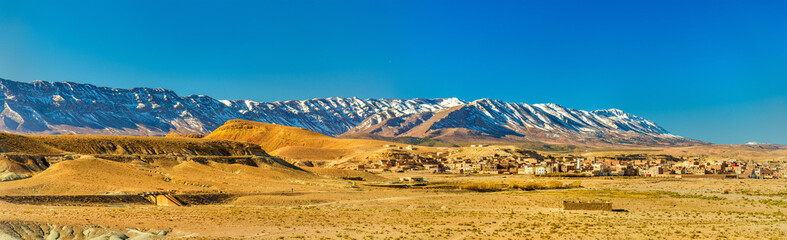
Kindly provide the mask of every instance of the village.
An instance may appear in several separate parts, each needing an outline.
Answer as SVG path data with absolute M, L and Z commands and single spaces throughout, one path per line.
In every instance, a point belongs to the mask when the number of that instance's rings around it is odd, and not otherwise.
M 417 147 L 407 146 L 406 151 L 395 149 L 377 159 L 355 166 L 351 169 L 375 173 L 386 172 L 404 172 L 438 174 L 515 174 L 562 177 L 630 176 L 651 177 L 702 177 L 735 178 L 776 179 L 787 178 L 787 173 L 779 163 L 745 161 L 737 160 L 708 160 L 703 156 L 681 156 L 641 154 L 620 155 L 608 157 L 586 157 L 570 155 L 556 157 L 551 155 L 543 156 L 531 151 L 525 156 L 512 157 L 495 154 L 476 158 L 454 157 L 452 152 L 431 152 L 418 154 L 411 151 Z M 488 147 L 485 145 L 471 145 L 479 148 Z

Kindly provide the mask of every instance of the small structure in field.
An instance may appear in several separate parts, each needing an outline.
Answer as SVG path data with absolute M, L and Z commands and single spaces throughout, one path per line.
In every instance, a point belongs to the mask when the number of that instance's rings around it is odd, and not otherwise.
M 400 182 L 408 182 L 412 183 L 417 182 L 425 182 L 424 178 L 422 177 L 400 177 Z
M 608 211 L 612 211 L 612 206 L 611 202 L 605 201 L 563 201 L 563 210 L 591 210 Z
M 151 202 L 152 203 L 159 206 L 183 206 L 184 204 L 179 200 L 170 194 L 168 193 L 155 192 L 152 192 L 148 193 L 142 193 L 141 195 Z

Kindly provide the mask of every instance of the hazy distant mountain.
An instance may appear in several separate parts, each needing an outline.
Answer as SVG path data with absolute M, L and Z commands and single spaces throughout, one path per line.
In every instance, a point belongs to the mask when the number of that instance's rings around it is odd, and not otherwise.
M 299 101 L 256 102 L 248 100 L 219 100 L 203 95 L 180 96 L 169 90 L 157 88 L 120 89 L 68 82 L 55 82 L 37 81 L 26 83 L 0 79 L 0 97 L 3 101 L 3 109 L 0 113 L 0 131 L 28 134 L 94 134 L 161 135 L 171 132 L 184 133 L 208 133 L 230 119 L 243 119 L 299 127 L 334 136 L 363 137 L 373 135 L 388 137 L 410 136 L 435 138 L 446 140 L 545 140 L 563 142 L 590 141 L 644 144 L 670 144 L 695 141 L 673 135 L 653 122 L 615 109 L 587 111 L 569 109 L 555 104 L 524 104 L 485 99 L 468 102 L 455 98 L 421 99 L 389 99 L 321 98 Z

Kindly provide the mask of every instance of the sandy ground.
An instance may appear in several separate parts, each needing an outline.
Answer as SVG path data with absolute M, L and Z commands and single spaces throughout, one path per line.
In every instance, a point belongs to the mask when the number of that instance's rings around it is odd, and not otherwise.
M 482 192 L 451 190 L 420 190 L 365 187 L 302 191 L 294 195 L 263 195 L 242 197 L 229 204 L 185 207 L 164 207 L 144 205 L 86 207 L 80 206 L 49 206 L 17 205 L 0 202 L 0 221 L 26 221 L 73 226 L 91 225 L 124 231 L 131 229 L 154 232 L 163 229 L 178 233 L 169 237 L 259 239 L 296 238 L 319 239 L 622 239 L 739 239 L 744 238 L 767 239 L 787 239 L 787 217 L 783 214 L 787 209 L 787 181 L 780 180 L 616 178 L 612 179 L 582 178 L 578 179 L 558 179 L 564 182 L 582 181 L 582 188 L 553 190 Z M 613 202 L 613 208 L 624 209 L 629 212 L 579 211 L 562 211 L 562 200 L 607 200 Z M 547 181 L 555 179 L 536 179 L 520 176 L 434 176 L 433 181 L 507 182 L 512 181 Z M 385 176 L 394 179 L 399 175 Z

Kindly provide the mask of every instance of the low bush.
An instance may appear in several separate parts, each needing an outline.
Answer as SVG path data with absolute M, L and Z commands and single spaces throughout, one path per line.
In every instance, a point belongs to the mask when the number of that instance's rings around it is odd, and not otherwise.
M 463 183 L 456 185 L 442 185 L 438 188 L 446 188 L 450 186 L 457 186 L 458 189 L 482 192 L 486 192 L 510 190 L 523 190 L 527 191 L 543 189 L 559 189 L 574 188 L 582 186 L 580 181 L 576 181 L 569 184 L 565 184 L 559 181 L 538 182 L 534 181 L 524 182 L 517 182 L 513 181 L 506 184 L 490 183 Z
M 459 189 L 466 190 L 484 192 L 499 191 L 506 190 L 506 186 L 502 185 L 503 184 L 487 183 L 466 183 L 461 185 L 460 184 Z
M 679 198 L 694 198 L 708 200 L 726 200 L 726 198 L 722 197 L 712 196 L 708 196 L 696 194 L 681 194 L 674 192 L 664 192 L 665 195 L 668 195 L 672 197 Z
M 787 201 L 779 200 L 765 199 L 761 199 L 763 200 L 759 200 L 760 203 L 770 205 L 781 207 L 787 207 Z
M 532 182 L 519 183 L 521 182 L 510 182 L 509 184 L 509 189 L 528 190 L 543 189 L 547 187 L 542 183 L 539 183 L 531 181 Z
M 547 189 L 558 189 L 567 187 L 561 182 L 559 181 L 548 181 L 546 185 Z

